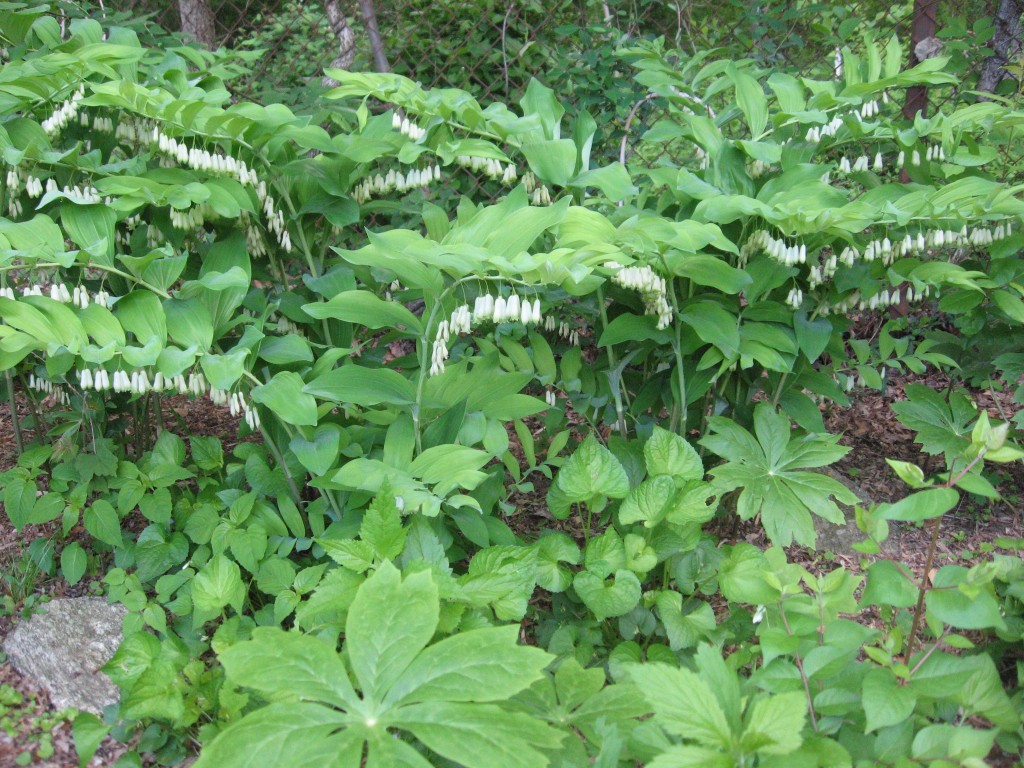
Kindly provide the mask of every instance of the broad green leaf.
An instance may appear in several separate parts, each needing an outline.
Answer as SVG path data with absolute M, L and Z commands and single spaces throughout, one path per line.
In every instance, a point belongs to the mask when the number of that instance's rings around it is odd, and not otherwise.
M 545 668 L 553 658 L 543 650 L 517 644 L 519 626 L 512 625 L 473 630 L 447 638 L 426 648 L 405 671 L 388 694 L 387 700 L 391 705 L 418 702 L 493 702 L 510 698 L 541 678 Z
M 537 557 L 536 582 L 541 588 L 551 592 L 565 591 L 571 585 L 573 578 L 572 571 L 562 563 L 574 565 L 580 562 L 580 551 L 574 541 L 566 534 L 559 532 L 544 534 L 536 543 Z
M 338 711 L 316 704 L 292 701 L 272 704 L 259 709 L 229 725 L 204 747 L 193 768 L 256 768 L 260 766 L 288 766 L 292 768 L 321 768 L 326 765 L 342 768 L 359 768 L 364 748 L 364 739 L 361 733 L 340 729 L 341 717 Z
M 676 495 L 676 488 L 672 478 L 665 474 L 659 474 L 643 482 L 630 492 L 619 508 L 619 520 L 621 524 L 626 525 L 642 521 L 645 527 L 650 528 L 654 527 L 664 520 Z
M 685 669 L 674 668 L 662 663 L 647 663 L 640 665 L 629 665 L 627 672 L 630 678 L 640 689 L 654 713 L 654 720 L 671 733 L 704 746 L 726 750 L 730 748 L 733 736 L 725 715 L 717 699 L 705 681 L 695 673 Z
M 360 536 L 363 542 L 370 546 L 380 560 L 396 560 L 404 549 L 406 534 L 393 494 L 380 493 L 374 500 L 366 511 L 360 528 Z
M 574 142 L 569 139 L 555 139 L 522 145 L 521 150 L 531 169 L 541 181 L 551 185 L 564 186 L 569 184 L 575 170 L 577 157 L 577 150 Z
M 704 475 L 703 465 L 695 449 L 682 437 L 655 425 L 651 436 L 644 445 L 644 455 L 649 475 L 668 475 L 681 480 L 701 480 Z
M 932 587 L 926 595 L 926 603 L 929 616 L 960 629 L 1004 628 L 1005 624 L 998 601 L 994 595 L 991 583 L 971 584 L 970 572 L 962 566 L 945 566 L 939 569 L 932 580 Z
M 757 139 L 764 132 L 768 118 L 768 104 L 760 83 L 750 75 L 734 67 L 728 73 L 735 87 L 737 102 L 746 119 L 752 138 Z
M 916 492 L 895 503 L 879 505 L 877 512 L 882 519 L 918 522 L 943 515 L 951 509 L 958 503 L 960 496 L 956 490 L 949 488 L 934 488 Z
M 862 690 L 866 723 L 866 733 L 901 723 L 911 715 L 916 704 L 917 697 L 911 688 L 899 685 L 892 672 L 885 669 L 871 669 L 863 679 Z
M 304 386 L 304 392 L 321 399 L 366 406 L 378 405 L 384 403 L 399 405 L 409 404 L 415 400 L 415 389 L 411 382 L 397 372 L 387 369 L 375 369 L 354 365 L 347 365 L 319 376 Z
M 918 596 L 918 588 L 892 561 L 882 560 L 871 564 L 868 569 L 867 583 L 862 598 L 862 604 L 867 605 L 888 605 L 900 607 L 909 607 L 915 604 Z
M 691 327 L 700 339 L 717 347 L 726 358 L 734 358 L 739 354 L 740 338 L 737 318 L 718 304 L 708 301 L 700 301 L 680 309 L 679 316 L 682 321 Z
M 363 290 L 352 290 L 335 295 L 329 301 L 303 305 L 303 310 L 312 317 L 318 319 L 330 318 L 360 324 L 372 329 L 386 328 L 401 331 L 413 336 L 419 336 L 423 334 L 422 321 L 402 304 L 394 301 L 386 301 L 371 292 Z
M 278 417 L 287 423 L 299 426 L 316 426 L 318 421 L 316 403 L 313 396 L 303 391 L 305 384 L 298 374 L 288 371 L 279 371 L 269 382 L 251 389 L 252 400 L 265 406 Z
M 629 480 L 622 465 L 608 449 L 598 443 L 592 432 L 566 462 L 559 471 L 556 482 L 560 489 L 571 502 L 587 502 L 598 497 L 623 498 L 629 493 Z
M 345 635 L 348 658 L 364 697 L 372 701 L 380 701 L 431 639 L 438 623 L 439 605 L 437 588 L 429 572 L 414 573 L 403 580 L 400 572 L 386 561 L 361 587 L 349 609 Z
M 711 286 L 727 294 L 738 294 L 752 283 L 752 279 L 748 274 L 730 265 L 721 259 L 705 254 L 686 254 L 676 251 L 670 251 L 665 258 L 667 267 L 674 274 L 688 279 L 699 285 Z
M 807 717 L 807 705 L 805 694 L 794 691 L 758 698 L 749 710 L 740 743 L 744 751 L 756 752 L 766 755 L 784 755 L 796 751 L 802 744 L 802 733 Z
M 694 647 L 704 637 L 714 630 L 717 625 L 713 610 L 707 602 L 699 602 L 693 610 L 686 614 L 682 614 L 682 595 L 673 591 L 663 591 L 658 594 L 656 601 L 659 617 L 664 625 L 670 646 L 674 651 Z
M 432 702 L 402 707 L 396 723 L 407 729 L 432 750 L 468 768 L 492 768 L 497 765 L 513 768 L 535 768 L 548 762 L 543 752 L 555 749 L 565 736 L 538 719 L 491 704 L 475 704 L 440 702 Z
M 246 594 L 245 586 L 242 582 L 239 566 L 224 555 L 216 555 L 197 573 L 193 581 L 191 594 L 194 607 L 193 625 L 197 627 L 207 621 L 220 615 L 223 609 L 230 606 L 237 612 L 241 612 Z
M 86 530 L 97 539 L 111 546 L 118 547 L 123 546 L 120 523 L 117 513 L 110 503 L 102 499 L 98 499 L 84 512 L 83 519 Z
M 87 556 L 81 545 L 76 542 L 72 542 L 63 548 L 60 559 L 61 565 L 61 570 L 66 581 L 72 586 L 78 583 L 85 573 L 87 562 Z
M 229 678 L 236 684 L 255 689 L 271 701 L 300 699 L 304 701 L 318 702 L 347 709 L 355 706 L 358 701 L 344 666 L 336 650 L 320 639 L 295 632 L 287 632 L 275 627 L 257 627 L 248 641 L 234 644 L 220 653 L 219 658 Z
M 260 342 L 259 353 L 260 358 L 275 365 L 288 365 L 306 362 L 313 362 L 313 354 L 308 341 L 295 335 L 276 337 L 269 337 Z
M 79 768 L 84 768 L 92 759 L 103 740 L 114 726 L 104 724 L 96 715 L 86 712 L 80 712 L 75 717 L 72 726 L 75 750 L 79 758 Z
M 594 616 L 599 620 L 624 615 L 634 608 L 640 600 L 642 589 L 637 577 L 632 571 L 620 570 L 615 573 L 614 580 L 610 582 L 589 571 L 580 571 L 573 580 L 573 586 L 577 594 Z
M 294 436 L 288 446 L 305 469 L 316 476 L 323 475 L 331 469 L 339 455 L 341 443 L 341 429 L 333 424 L 328 423 L 317 426 L 312 440 L 308 440 L 300 435 Z

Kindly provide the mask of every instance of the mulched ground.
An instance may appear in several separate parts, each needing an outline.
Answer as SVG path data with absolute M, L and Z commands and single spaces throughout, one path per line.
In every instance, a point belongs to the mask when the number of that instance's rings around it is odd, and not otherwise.
M 893 501 L 905 495 L 905 488 L 886 463 L 885 457 L 915 462 L 929 469 L 938 469 L 935 460 L 921 453 L 910 432 L 896 421 L 888 405 L 903 397 L 903 386 L 912 381 L 942 389 L 948 382 L 943 376 L 892 380 L 886 392 L 861 391 L 850 408 L 826 410 L 825 423 L 830 432 L 842 434 L 841 443 L 853 449 L 834 467 L 864 498 L 877 502 Z M 5 659 L 0 665 L 0 767 L 24 764 L 49 768 L 72 768 L 78 765 L 69 722 L 52 720 L 54 712 L 46 694 L 12 669 Z M 1024 494 L 1024 462 L 1001 467 L 995 482 L 1007 500 L 981 504 L 967 500 L 943 519 L 935 567 L 955 562 L 967 564 L 993 546 L 998 539 L 1023 537 L 1021 498 Z M 237 418 L 206 400 L 191 401 L 182 397 L 164 401 L 164 425 L 181 435 L 198 434 L 220 436 L 227 454 L 237 443 Z M 552 521 L 544 505 L 548 482 L 540 473 L 532 474 L 533 491 L 514 495 L 510 500 L 518 510 L 507 520 L 516 532 L 529 537 L 536 532 L 539 518 L 582 542 L 583 532 L 576 515 L 563 522 Z M 0 515 L 0 575 L 17 571 L 27 539 L 54 534 L 55 526 L 33 526 L 20 534 L 13 530 L 5 515 Z M 894 555 L 918 572 L 923 569 L 929 531 L 912 525 L 893 532 Z M 789 555 L 816 573 L 828 571 L 841 564 L 858 572 L 863 564 L 858 556 L 816 553 L 791 546 Z M 41 579 L 30 584 L 33 594 L 53 597 L 86 595 L 98 587 L 84 582 L 71 588 L 59 578 Z M 754 522 L 731 521 L 718 527 L 726 541 L 746 541 L 767 547 L 762 529 Z M 0 471 L 14 465 L 17 459 L 8 408 L 0 404 Z M 89 766 L 111 766 L 128 748 L 108 738 Z M 19 617 L 0 610 L 0 643 Z M 39 755 L 42 727 L 46 727 L 54 752 L 46 757 Z M 998 417 L 991 392 L 976 393 L 977 402 Z M 24 402 L 19 402 L 19 417 L 24 421 L 28 414 Z M 0 592 L 11 594 L 11 584 L 0 580 Z M 1006 413 L 1014 410 L 1009 401 L 1000 403 Z M 23 607 L 24 594 L 15 595 L 19 610 Z M 15 762 L 27 751 L 29 762 Z M 512 432 L 513 452 L 519 451 Z
M 37 768 L 77 768 L 78 761 L 69 720 L 59 720 L 47 693 L 15 670 L 4 655 L 0 656 L 0 768 L 27 765 Z M 20 533 L 15 531 L 6 515 L 0 512 L 0 596 L 10 596 L 16 605 L 17 613 L 0 610 L 0 645 L 21 617 L 23 609 L 28 614 L 33 604 L 57 597 L 78 597 L 102 592 L 98 579 L 85 579 L 77 585 L 69 586 L 62 578 L 34 577 L 26 572 L 25 547 L 34 539 L 56 537 L 60 522 L 28 526 Z M 215 435 L 221 439 L 227 456 L 238 443 L 238 418 L 230 415 L 227 408 L 216 406 L 206 399 L 194 400 L 182 396 L 164 399 L 162 406 L 164 426 L 182 437 L 193 435 Z M 0 472 L 16 465 L 17 455 L 9 407 L 0 403 Z M 129 750 L 129 746 L 107 737 L 89 764 L 89 768 L 108 768 Z M 18 418 L 23 425 L 31 419 L 27 403 L 19 397 Z M 68 538 L 88 546 L 88 534 L 79 525 Z M 30 591 L 33 596 L 26 601 L 24 591 Z M 42 746 L 48 741 L 52 749 Z

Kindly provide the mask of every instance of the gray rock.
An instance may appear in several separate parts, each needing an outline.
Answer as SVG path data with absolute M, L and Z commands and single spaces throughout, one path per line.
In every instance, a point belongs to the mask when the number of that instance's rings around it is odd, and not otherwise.
M 816 515 L 812 516 L 815 525 L 817 541 L 816 551 L 829 551 L 839 555 L 854 557 L 862 557 L 861 553 L 854 549 L 852 545 L 866 541 L 867 537 L 857 526 L 854 508 L 838 502 L 837 505 L 844 514 L 845 522 L 841 525 L 834 524 Z M 872 503 L 865 491 L 855 482 L 832 467 L 824 467 L 819 471 L 846 486 L 860 499 L 861 505 L 868 507 Z M 891 542 L 883 542 L 882 549 L 886 550 L 891 546 Z
M 57 710 L 70 707 L 100 715 L 104 707 L 118 701 L 118 688 L 99 670 L 114 654 L 122 639 L 122 620 L 126 612 L 125 606 L 108 604 L 102 597 L 54 599 L 42 606 L 45 613 L 37 613 L 14 629 L 4 643 L 4 649 L 15 669 L 48 690 L 53 704 Z

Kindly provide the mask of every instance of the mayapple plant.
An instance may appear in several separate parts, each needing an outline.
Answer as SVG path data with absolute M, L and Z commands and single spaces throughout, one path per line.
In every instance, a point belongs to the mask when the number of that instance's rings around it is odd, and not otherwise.
M 0 23 L 12 54 L 0 77 L 0 149 L 5 168 L 0 225 L 0 365 L 7 395 L 27 394 L 36 428 L 52 404 L 52 446 L 29 449 L 4 477 L 4 509 L 17 528 L 59 521 L 60 570 L 73 583 L 105 562 L 107 594 L 129 607 L 124 644 L 106 669 L 123 690 L 122 719 L 163 724 L 147 737 L 167 760 L 183 758 L 186 737 L 199 736 L 204 764 L 251 763 L 285 753 L 296 763 L 408 765 L 565 764 L 735 765 L 950 759 L 970 764 L 998 738 L 1006 750 L 1020 747 L 1019 719 L 988 654 L 972 652 L 961 628 L 1019 640 L 1019 571 L 1008 558 L 974 569 L 941 569 L 931 584 L 880 562 L 869 566 L 867 595 L 857 602 L 858 577 L 841 569 L 819 576 L 746 544 L 720 548 L 702 529 L 729 493 L 742 517 L 758 517 L 775 545 L 814 544 L 813 513 L 836 521 L 852 494 L 815 470 L 843 455 L 821 421 L 820 401 L 848 403 L 847 384 L 881 385 L 880 365 L 950 364 L 954 355 L 888 332 L 874 345 L 848 337 L 851 313 L 943 301 L 969 325 L 980 315 L 1019 327 L 1019 203 L 987 141 L 1007 141 L 1021 114 L 993 101 L 905 121 L 894 106 L 907 86 L 952 84 L 939 58 L 902 72 L 898 46 L 867 44 L 863 61 L 845 51 L 842 81 L 800 79 L 744 61 L 668 60 L 656 42 L 622 51 L 662 118 L 614 163 L 594 165 L 595 121 L 583 112 L 570 121 L 555 92 L 534 81 L 515 109 L 454 90 L 427 90 L 399 76 L 336 71 L 318 119 L 279 106 L 232 101 L 221 54 L 142 47 L 133 28 L 76 19 L 63 29 L 44 7 L 17 6 Z M 935 519 L 958 491 L 983 489 L 982 459 L 1012 455 L 1016 435 L 950 402 L 955 441 L 920 431 L 956 461 L 945 478 L 923 478 L 908 500 L 859 514 L 875 539 L 889 520 Z M 209 397 L 259 438 L 225 451 L 218 440 L 194 434 L 187 443 L 164 425 L 163 397 Z M 519 452 L 530 473 L 550 474 L 544 532 L 494 513 L 517 511 L 507 478 L 524 479 Z M 884 632 L 844 618 L 870 604 L 886 612 Z M 913 392 L 901 418 L 926 421 L 936 404 Z M 76 732 L 93 747 L 108 725 L 83 717 Z M 540 461 L 531 428 L 558 429 Z M 451 195 L 462 180 L 481 183 L 481 198 Z M 956 718 L 958 706 L 993 726 L 975 729 Z M 91 551 L 66 539 L 82 523 Z M 33 549 L 49 573 L 57 560 Z

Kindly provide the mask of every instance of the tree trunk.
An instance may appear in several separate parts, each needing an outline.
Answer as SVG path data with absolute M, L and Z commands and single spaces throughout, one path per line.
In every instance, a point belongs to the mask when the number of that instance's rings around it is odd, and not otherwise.
M 181 23 L 181 31 L 188 37 L 200 43 L 208 48 L 213 48 L 216 42 L 215 19 L 208 0 L 178 0 L 178 5 Z
M 991 44 L 994 54 L 985 61 L 978 82 L 978 90 L 992 93 L 1003 79 L 1011 76 L 1003 67 L 1020 56 L 1022 48 L 1021 30 L 1021 17 L 1024 12 L 1024 0 L 1001 0 L 995 19 L 995 30 Z
M 936 0 L 914 0 L 914 14 L 911 31 L 911 50 L 908 63 L 908 67 L 914 67 L 927 57 L 919 48 L 928 48 L 920 44 L 935 37 L 936 25 Z M 912 120 L 919 112 L 922 116 L 926 115 L 928 104 L 928 91 L 926 86 L 913 86 L 908 88 L 906 100 L 903 110 L 904 117 Z
M 331 29 L 338 40 L 339 53 L 332 61 L 329 67 L 348 70 L 352 67 L 355 56 L 355 39 L 354 34 L 339 0 L 325 0 L 324 6 Z M 337 87 L 338 82 L 325 75 L 322 82 L 325 87 Z
M 376 72 L 390 72 L 391 70 L 377 23 L 375 11 L 372 0 L 359 0 L 359 4 L 361 13 L 371 46 Z

